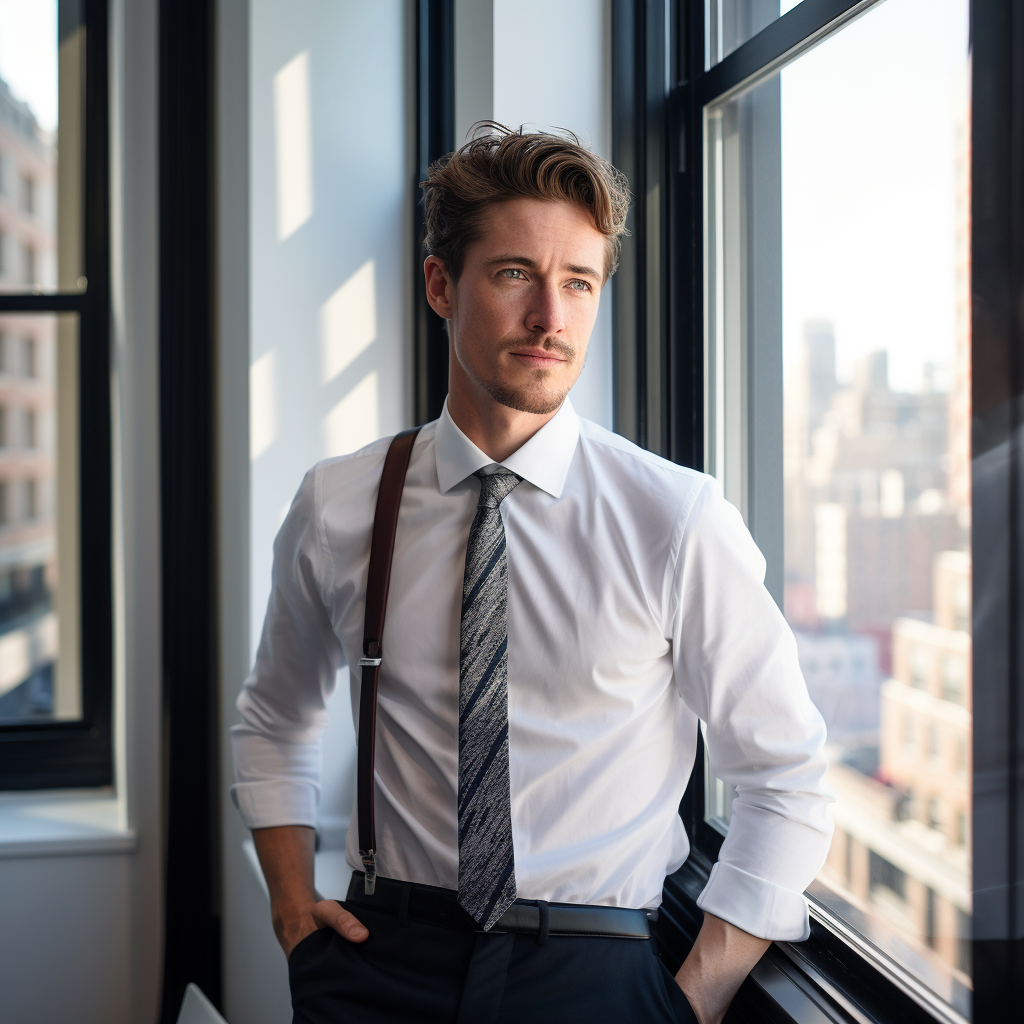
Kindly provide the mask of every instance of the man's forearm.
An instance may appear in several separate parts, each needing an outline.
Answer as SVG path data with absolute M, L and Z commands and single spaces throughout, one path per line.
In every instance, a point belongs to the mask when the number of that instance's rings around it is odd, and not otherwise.
M 676 976 L 676 980 L 685 993 L 701 1024 L 718 1024 L 722 1019 L 740 985 L 770 945 L 770 941 L 758 938 L 712 915 L 705 913 L 702 928 L 692 949 Z
M 303 936 L 294 937 L 291 933 L 302 928 L 301 919 L 317 901 L 314 885 L 314 867 L 315 833 L 312 828 L 297 826 L 276 827 L 252 831 L 254 843 L 268 888 L 274 927 L 280 942 L 287 950 Z
M 320 901 L 314 887 L 314 868 L 315 834 L 312 828 L 298 826 L 283 826 L 252 831 L 253 839 L 269 892 L 274 930 L 286 955 L 305 936 L 322 927 L 332 927 L 349 941 L 361 942 L 369 935 L 366 928 L 354 917 L 333 900 Z

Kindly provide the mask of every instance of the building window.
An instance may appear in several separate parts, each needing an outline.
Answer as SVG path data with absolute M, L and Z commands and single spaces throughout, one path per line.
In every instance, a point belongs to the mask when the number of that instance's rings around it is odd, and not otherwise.
M 30 243 L 23 243 L 22 248 L 23 280 L 26 285 L 33 285 L 37 283 L 37 265 L 36 252 L 34 246 Z
M 31 175 L 27 174 L 23 174 L 20 179 L 21 189 L 21 204 L 24 211 L 31 215 L 36 213 L 35 184 Z
M 38 418 L 35 409 L 25 409 L 22 414 L 23 419 L 22 436 L 24 449 L 33 450 L 37 447 L 38 442 L 37 437 L 37 424 Z
M 902 900 L 906 900 L 907 886 L 907 876 L 905 872 L 875 852 L 870 850 L 869 857 L 869 863 L 870 883 L 873 888 L 877 886 L 883 887 L 897 896 Z
M 925 909 L 925 940 L 928 947 L 934 949 L 936 942 L 936 895 L 933 889 L 927 887 L 925 891 L 926 898 Z
M 24 377 L 31 379 L 37 377 L 37 347 L 34 337 L 27 336 L 22 339 L 22 362 L 21 369 Z
M 109 246 L 107 210 L 109 201 L 108 132 L 107 4 L 59 4 L 59 37 L 26 33 L 14 6 L 0 7 L 0 34 L 34 70 L 32 80 L 22 78 L 16 89 L 0 75 L 0 155 L 6 195 L 4 237 L 0 239 L 0 272 L 7 283 L 0 294 L 0 371 L 4 372 L 5 412 L 0 418 L 3 444 L 37 452 L 45 441 L 47 459 L 32 459 L 32 477 L 0 481 L 0 521 L 7 525 L 0 540 L 0 641 L 24 655 L 4 662 L 0 677 L 0 790 L 107 786 L 112 784 L 112 612 L 110 476 Z M 41 418 L 56 409 L 61 428 L 45 438 Z M 43 505 L 59 494 L 61 516 L 46 515 Z M 86 207 L 101 215 L 84 218 Z
M 967 664 L 966 655 L 954 654 L 946 654 L 942 660 L 942 695 L 944 700 L 963 706 L 965 699 Z M 966 618 L 958 615 L 955 620 L 958 624 L 966 622 Z M 962 628 L 958 632 L 965 632 Z
M 26 520 L 31 521 L 35 520 L 38 514 L 38 485 L 35 479 L 29 478 L 23 482 L 24 494 L 24 516 Z

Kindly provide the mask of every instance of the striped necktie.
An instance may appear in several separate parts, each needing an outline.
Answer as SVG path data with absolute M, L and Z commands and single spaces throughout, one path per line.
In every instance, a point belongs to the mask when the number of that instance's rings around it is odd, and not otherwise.
M 479 502 L 468 540 L 461 618 L 458 823 L 459 853 L 458 903 L 487 931 L 517 897 L 511 824 L 509 768 L 507 656 L 507 567 L 505 535 L 499 505 L 521 480 L 507 469 L 490 473 L 476 472 L 482 483 Z

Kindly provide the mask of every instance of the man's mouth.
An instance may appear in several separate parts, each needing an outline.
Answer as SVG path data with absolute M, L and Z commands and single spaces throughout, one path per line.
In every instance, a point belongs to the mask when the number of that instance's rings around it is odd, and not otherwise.
M 547 368 L 566 362 L 565 358 L 549 350 L 543 349 L 517 349 L 509 353 L 522 364 L 532 367 Z

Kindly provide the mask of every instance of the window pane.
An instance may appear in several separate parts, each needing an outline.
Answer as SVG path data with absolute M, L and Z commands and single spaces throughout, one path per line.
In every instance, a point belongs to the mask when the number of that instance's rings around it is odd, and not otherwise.
M 743 513 L 768 562 L 767 584 L 794 630 L 804 679 L 827 725 L 835 836 L 826 865 L 809 890 L 815 901 L 966 1017 L 971 1013 L 970 945 L 971 687 L 970 421 L 968 0 L 887 0 L 756 87 L 707 113 L 707 465 Z M 708 773 L 707 820 L 728 828 L 732 789 Z
M 0 724 L 21 720 L 70 720 L 82 717 L 79 657 L 78 489 L 77 398 L 77 317 L 71 314 L 16 315 L 0 314 Z
M 705 64 L 706 70 L 718 63 L 762 29 L 798 4 L 799 0 L 705 0 Z
M 28 3 L 0 3 L 0 292 L 79 290 L 84 289 L 81 220 L 82 161 L 81 157 L 84 54 L 84 28 L 79 22 L 80 3 L 55 0 L 34 0 Z

